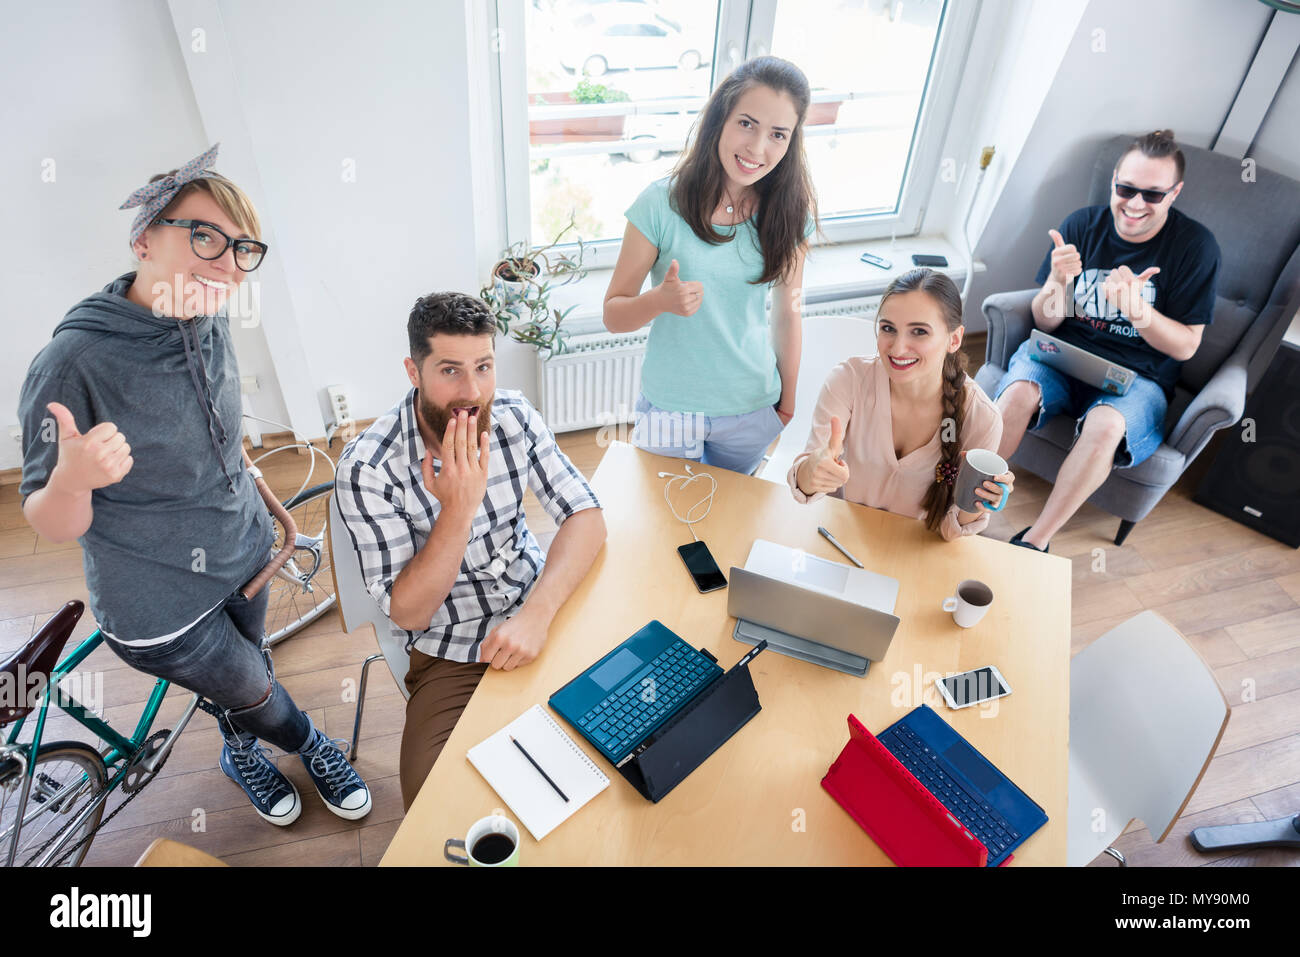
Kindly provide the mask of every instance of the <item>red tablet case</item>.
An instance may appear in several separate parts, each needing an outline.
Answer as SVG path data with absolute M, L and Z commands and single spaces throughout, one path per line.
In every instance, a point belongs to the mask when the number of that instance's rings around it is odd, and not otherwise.
M 987 849 L 861 723 L 852 714 L 848 718 L 850 740 L 822 780 L 822 785 L 898 866 L 985 866 L 988 859 Z

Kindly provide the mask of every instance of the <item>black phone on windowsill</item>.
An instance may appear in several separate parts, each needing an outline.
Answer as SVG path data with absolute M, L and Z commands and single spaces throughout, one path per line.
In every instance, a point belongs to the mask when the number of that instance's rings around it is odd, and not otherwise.
M 911 258 L 914 265 L 920 267 L 947 267 L 949 264 L 947 258 L 939 255 L 921 254 L 913 254 Z

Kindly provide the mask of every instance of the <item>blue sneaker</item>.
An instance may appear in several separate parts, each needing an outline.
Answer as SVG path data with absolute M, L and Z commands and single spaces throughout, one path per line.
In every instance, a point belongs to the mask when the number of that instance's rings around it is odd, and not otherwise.
M 364 782 L 348 761 L 340 746 L 347 743 L 341 739 L 333 740 L 327 738 L 317 730 L 311 746 L 299 753 L 306 768 L 327 808 L 335 814 L 347 820 L 357 820 L 367 815 L 373 806 L 370 793 Z
M 244 741 L 236 740 L 236 747 L 232 748 L 228 739 L 220 755 L 219 765 L 223 772 L 243 789 L 259 815 L 265 820 L 278 826 L 288 826 L 299 817 L 302 807 L 299 795 L 295 787 L 269 759 L 270 749 L 259 745 L 251 735 Z

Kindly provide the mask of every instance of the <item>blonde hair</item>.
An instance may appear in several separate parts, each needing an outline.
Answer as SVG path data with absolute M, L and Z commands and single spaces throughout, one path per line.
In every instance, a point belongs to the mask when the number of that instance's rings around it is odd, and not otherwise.
M 219 174 L 208 172 L 206 175 L 186 183 L 159 213 L 157 218 L 164 218 L 184 197 L 197 190 L 207 191 L 225 214 L 251 239 L 262 240 L 260 221 L 257 211 L 250 198 L 235 184 Z M 172 170 L 168 173 L 156 174 L 149 179 L 151 183 L 173 174 L 178 170 Z

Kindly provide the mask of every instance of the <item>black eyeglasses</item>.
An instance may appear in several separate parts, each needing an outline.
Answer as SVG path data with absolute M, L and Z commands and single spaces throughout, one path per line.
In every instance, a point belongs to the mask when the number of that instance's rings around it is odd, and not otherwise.
M 1161 203 L 1174 187 L 1163 191 L 1147 189 L 1139 189 L 1129 185 L 1113 181 L 1113 187 L 1117 195 L 1123 199 L 1131 199 L 1140 193 L 1145 202 L 1153 205 Z
M 197 256 L 208 261 L 219 259 L 229 248 L 234 247 L 235 264 L 241 271 L 250 272 L 258 268 L 268 250 L 268 245 L 259 241 L 248 239 L 232 239 L 216 226 L 202 221 L 190 220 L 159 219 L 155 223 L 190 229 L 190 246 Z

